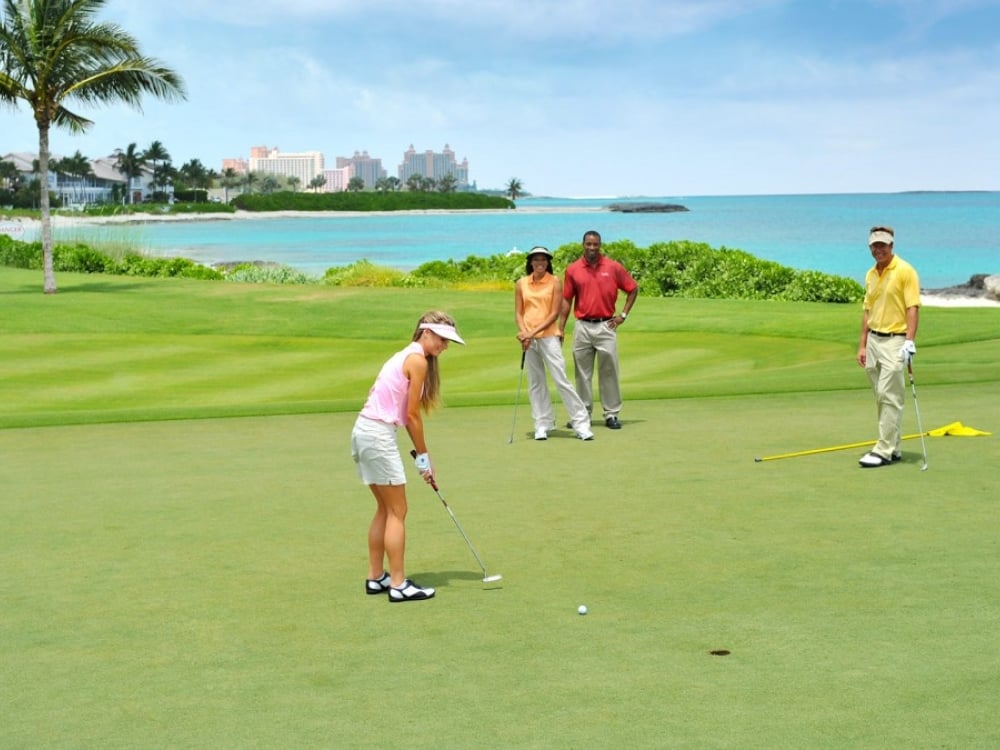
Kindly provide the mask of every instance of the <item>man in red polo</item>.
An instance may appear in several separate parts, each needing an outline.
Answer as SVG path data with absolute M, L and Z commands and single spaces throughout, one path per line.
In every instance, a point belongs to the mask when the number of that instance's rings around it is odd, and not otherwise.
M 564 276 L 563 298 L 559 316 L 559 337 L 564 336 L 565 325 L 572 307 L 576 318 L 573 340 L 573 354 L 576 389 L 589 414 L 593 413 L 593 378 L 595 359 L 598 367 L 598 387 L 606 427 L 616 430 L 622 428 L 618 416 L 622 407 L 617 346 L 617 328 L 626 321 L 638 295 L 638 286 L 623 265 L 601 254 L 601 235 L 591 229 L 583 235 L 583 256 L 567 267 Z M 620 290 L 627 294 L 621 313 L 615 311 Z

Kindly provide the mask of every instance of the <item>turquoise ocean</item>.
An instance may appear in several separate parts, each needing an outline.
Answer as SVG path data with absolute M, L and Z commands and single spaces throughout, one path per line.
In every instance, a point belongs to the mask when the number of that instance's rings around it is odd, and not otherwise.
M 580 241 L 585 230 L 597 229 L 606 241 L 629 240 L 642 248 L 657 241 L 688 240 L 744 251 L 797 269 L 822 271 L 861 280 L 872 261 L 867 248 L 867 230 L 874 224 L 888 224 L 896 229 L 896 253 L 916 265 L 923 288 L 934 289 L 966 283 L 973 274 L 1000 273 L 1000 192 L 914 192 L 886 194 L 862 194 L 609 198 L 519 198 L 516 209 L 496 212 L 414 213 L 166 222 L 61 228 L 55 237 L 106 239 L 109 233 L 143 250 L 157 254 L 186 257 L 205 263 L 257 260 L 279 262 L 319 277 L 328 268 L 363 260 L 408 271 L 425 262 L 524 251 L 537 244 L 552 248 Z M 670 202 L 688 207 L 688 212 L 641 214 L 608 211 L 608 204 L 630 202 Z

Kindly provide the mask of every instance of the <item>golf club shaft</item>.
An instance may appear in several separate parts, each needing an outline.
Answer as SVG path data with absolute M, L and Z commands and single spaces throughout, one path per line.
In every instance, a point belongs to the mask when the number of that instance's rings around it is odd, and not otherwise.
M 920 435 L 923 458 L 923 463 L 922 470 L 926 470 L 928 466 L 928 461 L 927 457 L 926 444 L 922 427 L 921 419 L 913 375 L 912 366 L 912 362 L 908 362 L 907 367 L 915 411 Z
M 515 432 L 517 412 L 522 388 L 524 373 L 526 350 L 522 350 L 522 354 L 520 366 L 520 372 L 513 417 L 511 433 L 508 442 L 510 445 L 513 441 Z
M 450 507 L 441 495 L 436 486 L 432 485 L 435 492 L 448 512 L 456 527 L 459 531 L 480 567 L 484 578 L 488 577 L 487 570 L 481 558 Z
M 482 570 L 484 578 L 488 576 L 486 568 L 481 558 L 450 507 L 440 492 L 436 483 L 432 478 L 431 486 L 450 516 L 456 527 L 459 531 L 476 560 Z M 416 450 L 411 450 L 411 455 L 415 458 L 417 454 Z

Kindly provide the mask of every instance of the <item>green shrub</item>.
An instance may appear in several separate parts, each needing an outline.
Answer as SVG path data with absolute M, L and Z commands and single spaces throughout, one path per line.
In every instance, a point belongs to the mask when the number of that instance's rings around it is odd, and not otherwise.
M 315 279 L 286 265 L 274 264 L 264 264 L 244 263 L 236 266 L 224 275 L 225 280 L 246 283 L 299 284 L 316 283 Z
M 173 198 L 176 202 L 196 204 L 208 202 L 208 190 L 200 188 L 196 188 L 188 190 L 175 190 Z
M 857 282 L 851 279 L 830 275 L 815 271 L 799 271 L 777 298 L 790 301 L 804 301 L 842 303 L 855 303 L 861 301 L 864 295 L 864 288 Z
M 58 271 L 85 273 L 103 273 L 109 271 L 113 273 L 115 262 L 105 254 L 84 244 L 78 244 L 68 245 L 58 244 L 53 247 L 53 270 Z
M 639 284 L 642 295 L 671 297 L 856 303 L 863 298 L 864 288 L 854 280 L 815 271 L 798 271 L 771 261 L 759 259 L 743 251 L 687 241 L 655 243 L 643 249 L 624 239 L 604 245 L 605 254 L 623 263 Z M 245 263 L 223 273 L 185 258 L 157 258 L 126 249 L 118 258 L 78 242 L 54 247 L 54 267 L 56 271 L 227 280 L 249 283 L 293 284 L 321 283 L 333 286 L 381 287 L 490 286 L 494 288 L 509 288 L 525 271 L 525 253 L 429 261 L 410 273 L 375 265 L 365 258 L 347 266 L 329 268 L 321 281 L 282 264 Z M 41 243 L 26 243 L 0 235 L 0 264 L 34 270 L 42 267 Z M 569 243 L 554 250 L 553 267 L 558 275 L 581 255 L 580 243 Z
M 12 239 L 6 235 L 0 235 L 0 265 L 26 269 L 39 270 L 43 268 L 42 246 L 40 242 L 26 242 Z
M 227 204 L 210 202 L 202 202 L 188 203 L 175 203 L 170 206 L 169 212 L 173 214 L 183 214 L 187 213 L 204 214 L 232 214 L 236 211 L 235 207 Z
M 259 212 L 285 210 L 312 211 L 359 211 L 436 210 L 489 209 L 513 208 L 514 204 L 506 198 L 475 193 L 393 192 L 382 193 L 370 192 L 306 193 L 283 191 L 269 194 L 241 194 L 232 199 L 232 205 L 242 210 Z
M 323 284 L 331 286 L 364 287 L 382 288 L 389 287 L 407 287 L 424 286 L 423 280 L 398 270 L 376 265 L 364 258 L 352 264 L 327 269 L 322 280 Z

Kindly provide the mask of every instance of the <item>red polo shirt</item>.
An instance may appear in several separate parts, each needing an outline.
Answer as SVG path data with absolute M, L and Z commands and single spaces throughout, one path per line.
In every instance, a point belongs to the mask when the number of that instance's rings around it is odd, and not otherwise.
M 570 264 L 565 271 L 563 295 L 566 300 L 576 299 L 574 313 L 576 318 L 609 318 L 614 316 L 619 290 L 629 293 L 637 288 L 637 284 L 624 267 L 619 263 L 601 254 L 596 265 L 592 266 L 582 257 Z

